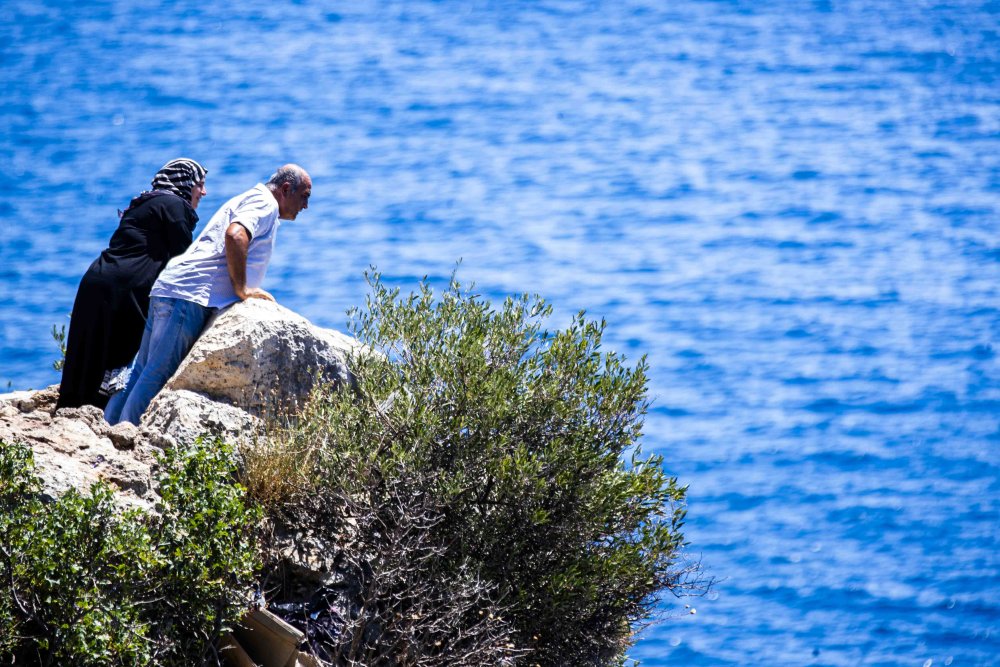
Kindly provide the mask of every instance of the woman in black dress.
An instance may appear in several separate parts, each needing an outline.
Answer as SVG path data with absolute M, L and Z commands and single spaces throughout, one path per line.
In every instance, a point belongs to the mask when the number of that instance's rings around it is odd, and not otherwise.
M 178 158 L 167 163 L 153 178 L 151 191 L 143 192 L 131 201 L 110 241 L 109 246 L 91 265 L 81 281 L 73 307 L 57 408 L 88 405 L 104 408 L 110 395 L 119 389 L 127 378 L 126 370 L 139 348 L 144 327 L 151 287 L 168 260 L 184 251 L 191 244 L 198 217 L 195 210 L 205 193 L 205 169 L 192 159 Z

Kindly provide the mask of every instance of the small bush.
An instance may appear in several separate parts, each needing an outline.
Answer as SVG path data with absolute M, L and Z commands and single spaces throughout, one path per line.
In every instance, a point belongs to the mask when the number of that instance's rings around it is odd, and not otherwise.
M 55 500 L 43 503 L 29 448 L 0 442 L 0 657 L 19 665 L 197 665 L 214 658 L 215 642 L 225 627 L 242 613 L 243 597 L 252 584 L 257 546 L 247 539 L 257 515 L 243 507 L 242 489 L 234 484 L 230 450 L 220 443 L 198 443 L 189 450 L 166 453 L 157 476 L 163 498 L 159 516 L 147 516 L 136 510 L 123 511 L 115 505 L 111 489 L 98 483 L 85 495 L 72 490 Z
M 54 323 L 51 332 L 52 337 L 60 351 L 60 356 L 52 362 L 53 369 L 57 371 L 61 371 L 65 365 L 67 333 L 65 323 L 59 330 Z
M 681 562 L 684 489 L 664 473 L 661 457 L 642 455 L 638 445 L 646 406 L 646 361 L 629 368 L 618 354 L 600 351 L 604 323 L 588 322 L 581 313 L 566 330 L 550 334 L 542 328 L 552 310 L 538 298 L 508 299 L 498 311 L 454 280 L 440 297 L 424 284 L 419 293 L 402 298 L 373 275 L 366 311 L 355 311 L 351 330 L 370 350 L 351 359 L 358 390 L 319 392 L 298 420 L 272 433 L 270 446 L 289 455 L 299 473 L 297 488 L 270 496 L 288 525 L 307 526 L 359 572 L 411 570 L 402 580 L 428 582 L 425 587 L 393 587 L 385 576 L 376 577 L 358 596 L 367 601 L 368 626 L 381 629 L 354 641 L 373 641 L 366 659 L 379 655 L 391 665 L 440 665 L 433 648 L 449 646 L 448 629 L 485 617 L 503 620 L 484 633 L 470 664 L 491 664 L 524 656 L 538 665 L 603 665 L 619 663 L 637 628 L 647 622 L 664 591 L 680 593 L 697 587 L 696 567 Z M 477 587 L 462 589 L 475 603 L 406 614 L 424 603 L 427 587 L 444 591 L 456 581 L 479 582 Z M 422 637 L 424 654 L 399 651 L 399 636 Z M 249 478 L 251 491 L 261 485 Z
M 235 467 L 232 449 L 220 441 L 206 442 L 199 440 L 190 448 L 168 450 L 161 459 L 161 469 L 158 475 L 159 513 L 149 524 L 149 534 L 153 536 L 159 560 L 149 579 L 159 600 L 148 608 L 150 618 L 162 640 L 158 662 L 165 665 L 193 665 L 215 657 L 215 642 L 246 609 L 259 563 L 259 546 L 253 536 L 261 514 L 244 502 L 245 489 L 235 482 Z

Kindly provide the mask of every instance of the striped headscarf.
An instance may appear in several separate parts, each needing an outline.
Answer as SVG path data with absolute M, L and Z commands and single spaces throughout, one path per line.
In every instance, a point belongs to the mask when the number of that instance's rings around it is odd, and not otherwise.
M 169 162 L 158 171 L 151 182 L 152 188 L 156 190 L 167 190 L 181 197 L 186 201 L 190 202 L 192 188 L 203 180 L 208 171 L 196 161 L 186 158 L 177 158 Z

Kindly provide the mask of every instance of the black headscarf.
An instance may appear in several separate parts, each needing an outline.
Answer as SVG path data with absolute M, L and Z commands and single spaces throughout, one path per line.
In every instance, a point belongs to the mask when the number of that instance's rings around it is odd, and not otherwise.
M 177 158 L 169 162 L 160 169 L 151 181 L 153 190 L 166 190 L 174 193 L 190 203 L 192 188 L 203 180 L 208 171 L 195 161 L 187 158 Z
M 204 180 L 207 170 L 195 161 L 187 158 L 178 158 L 169 162 L 158 171 L 151 182 L 152 190 L 143 192 L 131 200 L 125 212 L 118 210 L 119 218 L 133 208 L 156 196 L 162 196 L 168 193 L 178 196 L 190 207 L 191 193 L 194 186 Z M 198 219 L 196 214 L 194 220 Z

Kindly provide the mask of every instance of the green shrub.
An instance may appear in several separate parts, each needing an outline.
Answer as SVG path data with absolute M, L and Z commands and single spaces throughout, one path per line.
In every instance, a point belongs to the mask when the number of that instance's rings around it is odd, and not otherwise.
M 55 502 L 45 503 L 39 498 L 39 480 L 33 475 L 30 449 L 0 443 L 0 506 L 1 580 L 3 584 L 3 650 L 18 657 L 17 663 L 97 665 L 144 664 L 151 656 L 145 625 L 139 618 L 137 586 L 153 559 L 137 512 L 116 512 L 109 488 L 96 484 L 87 496 L 71 490 Z
M 214 656 L 216 639 L 245 611 L 255 584 L 254 575 L 258 567 L 259 552 L 253 529 L 259 518 L 258 510 L 246 507 L 244 488 L 234 482 L 235 469 L 232 449 L 220 441 L 204 442 L 199 440 L 192 448 L 168 450 L 160 460 L 162 468 L 158 476 L 159 515 L 151 521 L 150 531 L 160 558 L 157 570 L 149 580 L 159 600 L 149 608 L 156 618 L 150 618 L 161 638 L 163 646 L 158 662 L 165 665 L 196 665 Z
M 24 591 L 23 587 L 15 587 L 12 581 L 22 566 L 25 536 L 29 533 L 25 525 L 27 517 L 31 516 L 40 506 L 37 496 L 41 487 L 38 479 L 29 474 L 33 466 L 32 451 L 25 447 L 7 445 L 0 440 L 0 583 L 3 593 L 0 597 L 0 657 L 3 663 L 14 662 L 9 659 L 19 647 L 22 634 L 23 614 L 18 614 L 24 605 L 16 598 L 19 590 Z
M 440 297 L 426 286 L 406 299 L 386 287 L 376 272 L 369 280 L 372 290 L 365 310 L 353 312 L 352 331 L 370 350 L 351 359 L 357 390 L 318 393 L 297 422 L 273 433 L 270 448 L 299 454 L 308 471 L 295 493 L 286 488 L 280 511 L 288 522 L 305 526 L 339 548 L 342 561 L 370 564 L 401 548 L 401 536 L 422 532 L 420 547 L 407 555 L 444 582 L 458 573 L 482 583 L 477 594 L 482 602 L 473 616 L 501 615 L 510 632 L 486 633 L 535 665 L 616 664 L 665 591 L 681 592 L 698 586 L 695 567 L 681 562 L 684 489 L 664 473 L 660 456 L 643 456 L 638 443 L 646 407 L 646 360 L 630 368 L 618 354 L 600 351 L 604 323 L 588 322 L 581 313 L 566 330 L 550 333 L 542 329 L 552 310 L 538 298 L 508 299 L 498 311 L 454 280 Z M 404 593 L 367 591 L 380 628 L 389 628 L 415 600 L 400 600 Z M 446 646 L 449 639 L 434 629 L 451 625 L 461 610 L 442 607 L 421 626 L 431 646 Z M 399 502 L 400 479 L 404 484 L 419 506 Z M 440 664 L 427 648 L 425 658 L 395 664 Z
M 96 483 L 85 496 L 73 490 L 48 503 L 42 499 L 29 448 L 0 442 L 0 657 L 19 665 L 196 665 L 214 657 L 216 639 L 227 624 L 241 615 L 243 596 L 252 584 L 256 546 L 247 538 L 256 515 L 243 507 L 242 489 L 234 484 L 230 450 L 220 443 L 198 443 L 189 450 L 168 452 L 162 459 L 158 479 L 163 500 L 157 517 L 118 507 L 108 486 Z

